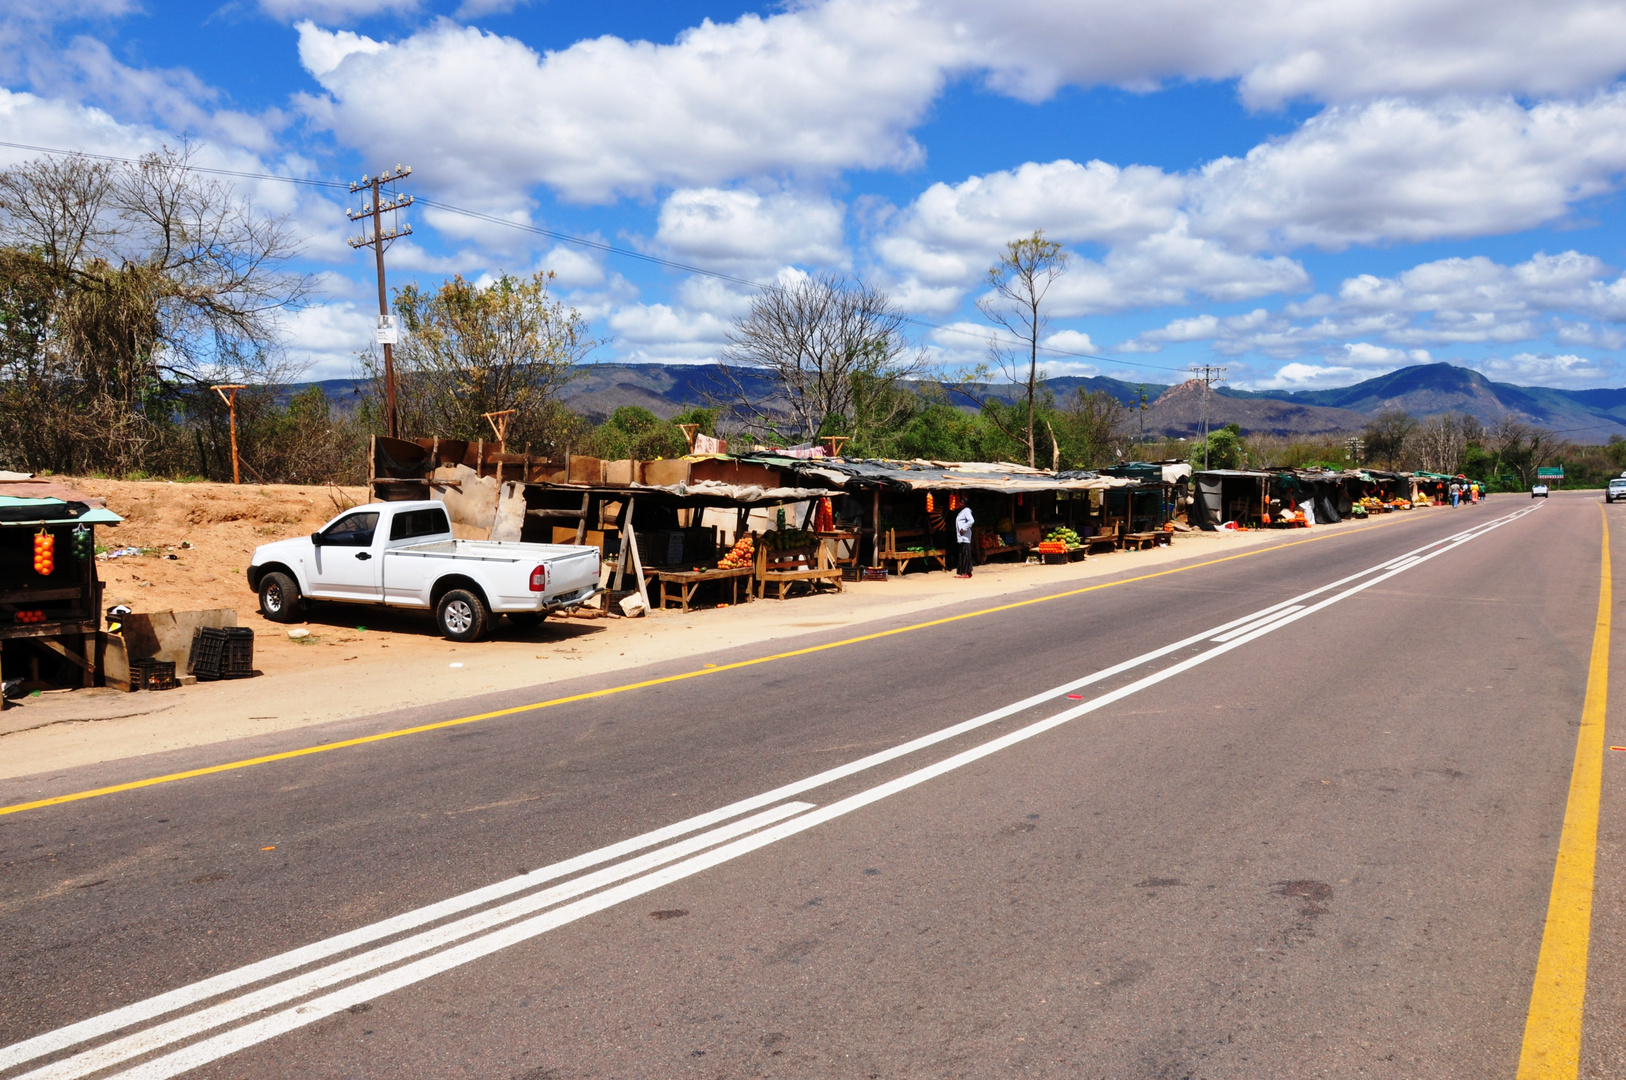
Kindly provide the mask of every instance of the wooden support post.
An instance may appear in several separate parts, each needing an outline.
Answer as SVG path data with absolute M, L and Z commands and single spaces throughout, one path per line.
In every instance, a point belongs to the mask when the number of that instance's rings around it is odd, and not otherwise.
M 649 597 L 637 546 L 632 517 L 634 498 L 629 496 L 625 522 L 623 545 L 623 562 L 629 549 L 634 572 L 636 587 L 647 613 L 650 609 Z
M 881 490 L 878 484 L 874 490 L 873 502 L 872 539 L 872 566 L 876 568 L 881 567 Z
M 233 466 L 233 484 L 240 484 L 240 470 L 236 423 L 235 404 L 238 391 L 247 387 L 243 384 L 223 384 L 211 386 L 228 406 L 230 418 L 230 437 Z M 230 390 L 230 397 L 226 395 Z
M 579 545 L 584 544 L 587 522 L 587 516 L 590 508 L 591 492 L 584 492 L 581 511 L 582 515 L 578 523 L 574 544 Z
M 620 550 L 617 557 L 617 567 L 615 581 L 615 591 L 623 590 L 629 556 L 629 544 L 635 544 L 635 538 L 632 533 L 631 520 L 633 498 L 629 497 L 623 506 L 619 524 Z

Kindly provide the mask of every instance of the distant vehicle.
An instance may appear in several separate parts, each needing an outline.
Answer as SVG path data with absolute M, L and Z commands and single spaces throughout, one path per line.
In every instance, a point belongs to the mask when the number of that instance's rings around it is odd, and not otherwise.
M 1610 479 L 1606 492 L 1606 502 L 1611 503 L 1619 499 L 1626 499 L 1626 477 L 1618 477 Z
M 1532 498 L 1539 497 L 1545 498 L 1549 496 L 1549 490 L 1547 484 L 1538 483 L 1531 488 Z
M 537 625 L 551 612 L 575 607 L 599 592 L 600 551 L 594 546 L 455 540 L 444 504 L 432 500 L 368 504 L 348 510 L 311 535 L 257 547 L 246 575 L 249 586 L 259 594 L 261 611 L 270 621 L 296 622 L 307 599 L 433 610 L 441 634 L 453 641 L 475 641 L 488 636 L 498 614 L 523 628 Z

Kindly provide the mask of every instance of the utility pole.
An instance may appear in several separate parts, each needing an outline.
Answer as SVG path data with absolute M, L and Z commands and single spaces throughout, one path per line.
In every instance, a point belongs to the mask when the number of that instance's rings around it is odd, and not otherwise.
M 410 223 L 401 226 L 394 214 L 414 203 L 411 195 L 398 195 L 394 189 L 395 182 L 411 175 L 411 167 L 398 165 L 394 169 L 373 177 L 364 176 L 361 181 L 349 184 L 350 193 L 369 192 L 370 201 L 359 210 L 347 210 L 347 218 L 353 222 L 371 218 L 371 232 L 347 240 L 352 249 L 370 246 L 375 249 L 379 308 L 377 342 L 382 345 L 384 358 L 387 436 L 399 439 L 398 413 L 392 349 L 398 338 L 398 331 L 389 313 L 386 295 L 384 251 L 390 240 L 413 233 Z M 382 215 L 386 213 L 392 213 L 391 230 L 383 231 Z M 385 184 L 390 186 L 387 203 L 382 189 Z
M 1222 366 L 1202 365 L 1193 365 L 1189 370 L 1199 375 L 1203 384 L 1203 394 L 1201 402 L 1201 410 L 1203 434 L 1204 462 L 1204 470 L 1208 470 L 1209 458 L 1208 397 L 1211 383 L 1215 381 L 1223 381 L 1223 374 L 1228 369 Z
M 1139 418 L 1139 443 L 1143 445 L 1145 441 L 1145 416 L 1147 409 L 1147 396 L 1144 389 L 1144 384 L 1140 384 L 1137 389 Z

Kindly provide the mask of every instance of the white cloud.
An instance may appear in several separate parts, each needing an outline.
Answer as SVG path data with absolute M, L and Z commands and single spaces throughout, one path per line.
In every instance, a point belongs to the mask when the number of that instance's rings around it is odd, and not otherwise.
M 444 190 L 512 196 L 541 182 L 579 202 L 608 201 L 625 194 L 646 194 L 659 185 L 710 186 L 752 175 L 828 174 L 851 167 L 896 168 L 917 163 L 921 151 L 908 133 L 935 97 L 962 50 L 953 27 L 922 20 L 907 4 L 831 0 L 764 18 L 749 14 L 727 25 L 704 21 L 665 46 L 601 36 L 541 56 L 522 42 L 442 21 L 391 45 L 353 43 L 308 23 L 300 24 L 301 54 L 331 99 L 323 117 L 346 143 L 378 156 L 412 156 L 429 183 Z
M 344 60 L 353 55 L 366 55 L 386 51 L 389 45 L 350 31 L 326 31 L 308 19 L 295 24 L 299 34 L 297 47 L 300 64 L 318 80 L 337 69 Z
M 934 4 L 941 16 L 968 24 L 995 86 L 1031 99 L 1043 98 L 1062 84 L 1114 84 L 1146 90 L 1165 80 L 1237 78 L 1245 102 L 1266 108 L 1300 96 L 1332 102 L 1398 93 L 1428 96 L 1461 92 L 1548 96 L 1583 92 L 1608 82 L 1626 68 L 1626 23 L 1616 5 L 1598 0 L 1553 0 L 1540 4 L 1506 0 L 1268 0 L 1088 0 L 1060 5 L 1049 0 L 1008 0 L 995 6 L 973 0 Z
M 1187 302 L 1193 294 L 1224 302 L 1304 289 L 1310 281 L 1300 264 L 1281 256 L 1263 258 L 1230 249 L 1225 243 L 1193 235 L 1188 216 L 1181 208 L 1189 179 L 1148 167 L 1120 168 L 1097 161 L 1083 165 L 1064 160 L 972 177 L 956 185 L 936 183 L 893 219 L 891 231 L 876 241 L 874 250 L 899 275 L 898 296 L 936 301 L 929 310 L 951 310 L 982 278 L 1009 240 L 1043 229 L 1047 238 L 1071 245 L 1106 245 L 1109 251 L 1100 260 L 1074 256 L 1068 272 L 1051 287 L 1050 300 L 1055 314 L 1064 317 Z
M 816 266 L 845 266 L 850 261 L 843 245 L 844 207 L 828 197 L 786 192 L 760 193 L 751 189 L 677 189 L 661 205 L 655 239 L 678 257 L 743 272 L 764 272 L 789 263 Z
M 1566 354 L 1561 355 L 1522 353 L 1506 358 L 1490 358 L 1473 365 L 1489 377 L 1501 381 L 1551 386 L 1591 387 L 1619 378 L 1620 372 L 1618 365 L 1611 361 Z
M 1618 89 L 1578 102 L 1552 102 L 1525 108 L 1510 100 L 1421 103 L 1390 100 L 1324 111 L 1285 139 L 1262 144 L 1242 158 L 1222 158 L 1207 165 L 1193 181 L 1190 195 L 1194 233 L 1224 238 L 1248 250 L 1311 245 L 1334 249 L 1350 245 L 1501 234 L 1562 219 L 1578 201 L 1615 190 L 1626 167 L 1626 91 Z
M 281 327 L 287 357 L 301 370 L 303 379 L 314 380 L 352 377 L 357 373 L 356 354 L 372 347 L 377 308 L 346 301 L 333 303 L 316 303 L 284 314 Z

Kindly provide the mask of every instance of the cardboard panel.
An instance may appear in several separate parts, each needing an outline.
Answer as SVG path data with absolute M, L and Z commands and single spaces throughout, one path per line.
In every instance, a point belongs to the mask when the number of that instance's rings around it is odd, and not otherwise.
M 149 613 L 134 613 L 125 618 L 122 631 L 127 655 L 130 659 L 154 658 L 176 664 L 178 674 L 185 672 L 194 632 L 201 627 L 220 628 L 237 626 L 237 613 L 235 609 L 220 608 L 191 611 L 164 611 Z M 127 666 L 124 679 L 128 681 Z
M 574 545 L 575 527 L 564 527 L 555 525 L 552 530 L 552 543 Z M 601 530 L 586 530 L 584 545 L 595 547 L 602 551 L 605 533 Z
M 781 486 L 779 470 L 763 466 L 730 460 L 710 458 L 691 463 L 690 474 L 692 482 L 713 481 L 735 485 L 756 485 L 768 488 Z
M 595 457 L 583 456 L 573 456 L 570 460 L 568 470 L 568 482 L 595 486 L 604 484 L 604 461 Z
M 611 486 L 629 486 L 634 483 L 641 482 L 641 470 L 639 461 L 625 459 L 605 462 L 604 483 Z
M 690 463 L 682 458 L 648 461 L 643 463 L 643 483 L 652 486 L 669 486 L 681 483 L 688 483 L 691 479 Z

